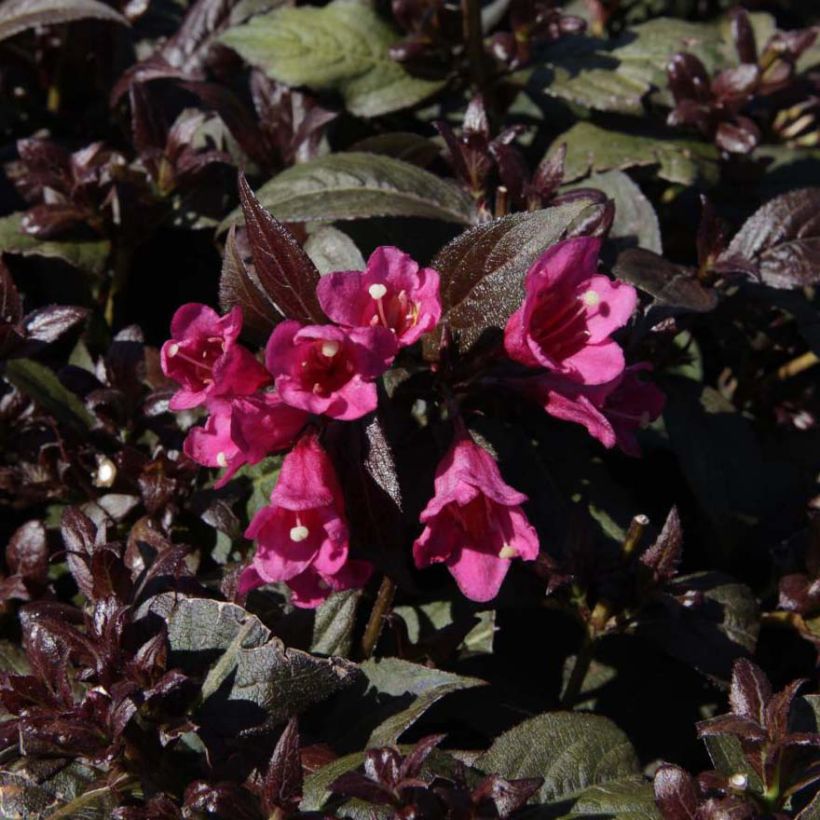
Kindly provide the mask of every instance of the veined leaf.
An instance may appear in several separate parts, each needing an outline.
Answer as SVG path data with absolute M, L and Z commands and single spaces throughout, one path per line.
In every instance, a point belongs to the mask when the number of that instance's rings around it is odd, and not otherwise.
M 228 30 L 221 38 L 222 42 L 235 50 L 248 62 L 262 69 L 268 76 L 292 86 L 304 85 L 319 89 L 329 88 L 340 91 L 350 112 L 363 117 L 374 117 L 416 104 L 440 89 L 444 82 L 419 79 L 410 75 L 389 56 L 389 47 L 398 40 L 398 35 L 368 6 L 349 0 L 337 0 L 324 7 L 303 6 L 277 9 L 269 14 L 254 17 L 249 22 Z
M 470 347 L 488 327 L 503 328 L 508 318 L 519 306 L 523 298 L 523 280 L 527 270 L 545 250 L 561 238 L 568 227 L 594 203 L 592 199 L 580 198 L 555 207 L 528 213 L 517 214 L 476 227 L 453 240 L 438 253 L 430 265 L 441 273 L 441 292 L 446 322 L 455 330 L 459 331 L 462 345 Z
M 582 796 L 588 788 L 633 778 L 641 773 L 638 759 L 626 735 L 608 719 L 591 714 L 557 712 L 542 714 L 527 720 L 497 738 L 488 751 L 477 759 L 476 766 L 487 772 L 498 773 L 508 779 L 541 777 L 545 780 L 538 794 L 540 803 L 555 803 Z
M 92 428 L 95 423 L 94 417 L 87 409 L 79 397 L 66 388 L 51 369 L 32 359 L 11 359 L 6 365 L 4 375 L 10 381 L 22 392 L 30 397 L 44 410 L 59 420 L 85 431 Z
M 659 178 L 675 183 L 690 185 L 699 181 L 708 182 L 716 181 L 718 175 L 717 152 L 713 146 L 694 140 L 659 138 L 605 129 L 586 121 L 581 121 L 555 140 L 556 144 L 567 144 L 564 180 L 572 181 L 586 176 L 590 173 L 658 165 L 657 174 Z
M 25 30 L 39 26 L 54 25 L 90 18 L 128 25 L 128 21 L 111 7 L 97 0 L 5 0 L 0 6 L 0 42 Z
M 81 270 L 96 274 L 104 271 L 111 244 L 105 240 L 42 240 L 23 232 L 21 227 L 22 213 L 14 213 L 0 219 L 0 252 L 28 256 L 38 256 L 60 259 Z
M 470 198 L 453 184 L 411 164 L 387 156 L 352 152 L 327 156 L 289 168 L 261 187 L 256 193 L 261 204 L 275 217 L 284 222 L 349 220 L 381 216 L 404 216 L 423 217 L 470 225 L 474 218 L 474 209 Z M 226 219 L 223 228 L 238 220 L 239 214 L 238 210 Z

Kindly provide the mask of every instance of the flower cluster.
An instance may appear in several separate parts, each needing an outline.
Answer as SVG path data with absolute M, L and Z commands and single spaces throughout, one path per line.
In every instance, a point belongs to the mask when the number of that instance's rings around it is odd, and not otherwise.
M 172 338 L 162 347 L 163 372 L 181 385 L 170 406 L 178 410 L 204 406 L 209 414 L 204 425 L 191 429 L 184 446 L 187 455 L 201 465 L 224 468 L 219 487 L 244 464 L 254 464 L 270 454 L 287 451 L 269 504 L 256 514 L 245 534 L 258 543 L 255 557 L 239 578 L 240 595 L 264 583 L 286 582 L 297 606 L 316 607 L 331 591 L 363 586 L 373 570 L 369 562 L 351 559 L 345 501 L 331 458 L 321 445 L 321 433 L 328 423 L 353 421 L 373 412 L 378 404 L 376 380 L 391 366 L 399 352 L 436 328 L 442 316 L 438 272 L 421 266 L 395 247 L 378 247 L 363 270 L 330 273 L 318 279 L 317 302 L 332 323 L 306 325 L 288 318 L 273 329 L 265 348 L 264 365 L 237 341 L 242 325 L 238 307 L 221 317 L 205 305 L 184 305 L 172 319 Z M 530 369 L 506 380 L 513 388 L 535 398 L 551 416 L 583 424 L 601 442 L 637 454 L 635 432 L 644 420 L 658 416 L 664 399 L 660 391 L 637 377 L 648 365 L 626 367 L 623 352 L 610 335 L 629 320 L 637 303 L 634 289 L 597 273 L 599 239 L 579 238 L 557 243 L 526 273 L 524 302 L 507 323 L 504 344 L 508 358 Z M 433 496 L 419 516 L 424 529 L 412 545 L 417 568 L 444 563 L 467 598 L 482 602 L 495 598 L 513 559 L 534 560 L 539 552 L 538 536 L 521 508 L 528 498 L 505 482 L 494 458 L 473 440 L 463 420 L 456 415 L 454 439 L 436 469 Z

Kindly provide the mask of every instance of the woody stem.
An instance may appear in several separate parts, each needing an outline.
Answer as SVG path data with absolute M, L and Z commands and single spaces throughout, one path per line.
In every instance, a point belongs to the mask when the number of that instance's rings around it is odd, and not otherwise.
M 591 630 L 587 629 L 583 642 L 574 661 L 571 673 L 560 699 L 561 705 L 570 710 L 578 698 L 593 658 L 594 638 Z
M 463 23 L 463 36 L 472 79 L 477 91 L 483 93 L 486 89 L 486 80 L 481 13 L 481 5 L 480 0 L 461 0 Z
M 368 659 L 373 653 L 382 630 L 384 619 L 391 608 L 396 589 L 395 584 L 386 574 L 382 580 L 362 638 L 361 647 L 361 654 L 363 659 Z

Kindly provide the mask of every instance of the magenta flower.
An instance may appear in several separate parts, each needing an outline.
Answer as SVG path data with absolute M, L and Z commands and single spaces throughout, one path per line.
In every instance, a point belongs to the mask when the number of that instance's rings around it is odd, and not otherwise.
M 268 392 L 262 394 L 235 399 L 232 403 L 231 426 L 231 437 L 247 463 L 255 464 L 271 454 L 285 450 L 291 446 L 307 421 L 308 415 L 305 411 L 286 404 L 276 392 Z
M 266 364 L 275 381 L 277 389 L 284 402 L 310 412 L 344 420 L 356 419 L 374 410 L 377 404 L 377 391 L 373 380 L 383 373 L 395 353 L 395 342 L 391 333 L 380 327 L 347 331 L 331 325 L 302 326 L 293 320 L 280 323 L 272 333 L 266 347 Z
M 365 271 L 346 271 L 327 274 L 321 278 L 317 287 L 317 295 L 322 308 L 328 317 L 338 324 L 348 328 L 363 328 L 380 326 L 392 331 L 400 348 L 414 343 L 425 333 L 433 330 L 441 317 L 441 305 L 439 295 L 439 274 L 431 268 L 422 268 L 407 254 L 394 247 L 384 246 L 378 248 L 371 254 Z
M 257 549 L 252 564 L 243 571 L 239 581 L 239 593 L 243 594 L 264 583 L 285 582 L 293 592 L 292 601 L 296 606 L 312 608 L 322 602 L 331 591 L 362 587 L 373 571 L 369 562 L 348 560 L 348 529 L 344 514 L 343 497 L 330 459 L 319 443 L 316 433 L 305 435 L 284 459 L 278 481 L 271 496 L 271 503 L 257 513 L 246 531 L 246 537 L 257 540 Z
M 517 380 L 516 387 L 542 405 L 545 411 L 554 417 L 583 425 L 592 436 L 609 448 L 616 445 L 628 455 L 639 456 L 640 450 L 636 435 L 637 431 L 660 415 L 665 403 L 665 394 L 653 384 L 639 377 L 638 373 L 652 369 L 648 363 L 641 363 L 626 368 L 618 377 L 609 383 L 598 385 L 582 385 L 568 379 L 548 374 L 532 378 Z
M 644 362 L 626 368 L 621 376 L 606 393 L 600 403 L 601 410 L 612 426 L 618 447 L 627 454 L 638 457 L 641 453 L 636 436 L 637 431 L 660 416 L 664 408 L 666 399 L 665 394 L 653 383 L 638 376 L 639 372 L 651 370 L 651 364 Z
M 267 456 L 290 447 L 305 424 L 308 416 L 305 411 L 285 405 L 275 393 L 265 393 L 253 396 L 237 398 L 232 400 L 212 399 L 208 405 L 210 414 L 205 424 L 191 429 L 182 447 L 187 456 L 200 465 L 226 469 L 214 486 L 218 488 L 225 485 L 243 464 L 256 464 Z
M 241 452 L 231 436 L 231 422 L 232 410 L 230 401 L 215 399 L 210 402 L 210 413 L 204 425 L 193 427 L 188 433 L 183 445 L 183 450 L 190 459 L 203 466 L 215 468 L 223 468 L 227 471 L 218 482 L 220 486 L 228 481 L 244 462 Z
M 532 367 L 542 367 L 582 384 L 603 384 L 616 378 L 624 368 L 624 358 L 620 346 L 609 338 L 614 331 L 626 323 L 635 309 L 637 298 L 633 287 L 597 274 L 597 260 L 602 240 L 583 236 L 560 242 L 546 251 L 528 272 L 525 281 L 525 298 L 521 307 L 510 317 L 505 330 L 505 348 L 510 358 Z
M 465 596 L 475 601 L 488 601 L 496 596 L 513 559 L 534 560 L 540 550 L 537 536 L 520 507 L 527 497 L 504 483 L 497 465 L 491 456 L 462 432 L 438 466 L 435 479 L 435 494 L 419 517 L 426 527 L 412 547 L 417 568 L 422 568 L 437 563 L 445 563 Z
M 242 324 L 241 308 L 236 307 L 222 317 L 206 305 L 188 303 L 177 310 L 171 322 L 171 339 L 164 344 L 161 350 L 161 363 L 164 374 L 182 385 L 170 401 L 170 409 L 177 410 L 193 408 L 212 398 L 233 395 L 249 395 L 271 380 L 270 376 L 250 352 L 236 343 Z

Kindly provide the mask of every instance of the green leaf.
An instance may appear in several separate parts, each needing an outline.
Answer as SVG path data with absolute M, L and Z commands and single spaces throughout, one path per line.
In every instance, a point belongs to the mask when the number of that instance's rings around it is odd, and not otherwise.
M 749 789 L 754 793 L 762 794 L 764 790 L 761 779 L 747 760 L 742 748 L 740 739 L 731 735 L 714 735 L 703 738 L 710 758 L 716 770 L 728 777 L 740 773 L 745 774 L 748 778 Z
M 95 274 L 101 273 L 105 268 L 111 244 L 105 240 L 74 240 L 68 241 L 42 240 L 23 232 L 21 226 L 23 213 L 16 213 L 0 218 L 0 253 L 18 254 L 24 256 L 39 256 L 59 259 L 79 269 Z
M 580 187 L 599 189 L 615 202 L 615 218 L 609 235 L 611 239 L 623 240 L 622 244 L 629 246 L 637 245 L 658 253 L 662 253 L 662 246 L 659 222 L 653 206 L 632 179 L 621 171 L 614 170 L 604 173 L 594 174 L 580 184 L 569 186 L 569 190 Z
M 254 465 L 246 465 L 237 472 L 236 477 L 249 479 L 251 483 L 251 492 L 246 505 L 247 520 L 251 520 L 256 513 L 270 502 L 270 497 L 278 479 L 282 460 L 282 456 L 272 456 Z
M 637 629 L 638 634 L 648 637 L 670 655 L 690 665 L 702 673 L 721 680 L 728 680 L 735 660 L 753 652 L 756 646 L 760 623 L 758 603 L 751 589 L 728 576 L 717 572 L 705 572 L 677 578 L 668 590 L 676 595 L 664 596 L 655 607 L 647 608 L 642 612 Z
M 304 246 L 305 251 L 321 274 L 339 271 L 360 271 L 365 269 L 365 261 L 357 246 L 349 236 L 333 226 L 322 226 L 317 230 L 310 234 Z
M 315 610 L 312 641 L 309 651 L 313 653 L 343 657 L 350 657 L 356 618 L 356 612 L 361 595 L 361 590 L 347 590 L 332 594 L 324 603 Z
M 538 795 L 539 802 L 551 804 L 578 798 L 589 788 L 620 781 L 640 774 L 639 761 L 626 735 L 610 721 L 597 715 L 579 713 L 555 712 L 542 714 L 525 721 L 497 738 L 488 751 L 476 759 L 476 766 L 486 772 L 499 774 L 508 779 L 540 777 L 545 779 Z
M 464 233 L 445 246 L 436 256 L 430 265 L 441 273 L 441 292 L 445 321 L 460 334 L 461 343 L 465 348 L 473 345 L 488 328 L 503 328 L 510 315 L 519 307 L 523 298 L 523 280 L 527 270 L 545 250 L 560 239 L 572 223 L 592 205 L 592 199 L 579 199 L 552 208 L 526 213 L 520 213 L 484 224 Z
M 409 640 L 415 644 L 424 639 L 433 639 L 445 629 L 455 629 L 465 633 L 460 646 L 460 654 L 491 653 L 495 629 L 495 610 L 483 610 L 477 611 L 458 602 L 448 601 L 434 601 L 427 603 L 411 604 L 395 607 L 393 612 L 402 618 L 407 629 Z
M 6 365 L 4 374 L 7 379 L 43 409 L 60 421 L 86 432 L 95 425 L 95 419 L 78 396 L 66 388 L 51 369 L 33 360 L 21 358 L 9 360 Z
M 661 820 L 662 816 L 655 803 L 652 785 L 642 778 L 628 778 L 589 788 L 573 804 L 572 810 L 566 817 L 578 818 L 598 817 L 602 816 L 614 820 Z
M 90 18 L 128 25 L 127 19 L 109 6 L 97 0 L 5 0 L 0 6 L 0 42 L 25 30 L 41 26 L 56 25 Z
M 715 389 L 697 384 L 687 379 L 667 379 L 663 386 L 668 398 L 664 418 L 671 445 L 677 455 L 684 474 L 703 511 L 719 537 L 716 548 L 733 549 L 749 533 L 750 528 L 764 521 L 776 521 L 797 513 L 801 489 L 800 477 L 795 465 L 763 451 L 761 444 L 747 419 Z
M 359 751 L 338 758 L 314 772 L 304 780 L 302 801 L 299 808 L 303 812 L 320 811 L 330 795 L 329 787 L 338 777 L 361 766 L 364 760 L 364 752 Z
M 667 181 L 684 185 L 716 182 L 719 174 L 717 150 L 713 146 L 693 140 L 677 139 L 656 135 L 646 136 L 606 129 L 587 121 L 580 121 L 554 141 L 556 145 L 566 144 L 565 180 L 569 182 L 586 176 L 590 173 L 650 166 L 657 166 L 657 176 Z
M 340 658 L 321 659 L 301 651 L 286 647 L 258 619 L 238 605 L 208 599 L 180 597 L 177 593 L 166 593 L 151 599 L 139 611 L 140 616 L 159 616 L 166 622 L 171 653 L 169 663 L 191 674 L 205 673 L 199 717 L 210 730 L 230 737 L 280 724 L 354 680 L 356 666 Z
M 461 676 L 415 664 L 395 658 L 370 659 L 359 667 L 367 677 L 372 688 L 381 695 L 405 702 L 407 695 L 415 696 L 410 705 L 392 714 L 372 731 L 367 743 L 368 748 L 395 744 L 403 732 L 419 719 L 431 706 L 446 695 L 485 684 L 481 679 Z M 388 704 L 392 708 L 396 707 L 392 704 Z
M 245 24 L 230 29 L 222 35 L 221 41 L 238 52 L 246 61 L 260 68 L 270 77 L 292 86 L 308 86 L 315 89 L 335 89 L 342 94 L 349 112 L 359 116 L 373 117 L 411 106 L 425 99 L 443 87 L 444 82 L 419 79 L 410 75 L 389 56 L 389 49 L 400 38 L 370 7 L 354 0 L 335 0 L 323 8 L 310 6 L 281 8 L 253 18 Z
M 413 165 L 387 156 L 353 152 L 333 154 L 291 167 L 269 181 L 256 192 L 259 200 L 276 218 L 284 222 L 349 220 L 381 216 L 416 216 L 470 225 L 476 215 L 470 197 L 452 183 Z M 237 210 L 223 224 L 223 229 L 240 219 Z
M 590 109 L 641 116 L 644 112 L 643 99 L 655 88 L 653 101 L 669 104 L 672 98 L 667 89 L 666 67 L 672 55 L 678 52 L 692 52 L 702 60 L 708 73 L 736 64 L 737 59 L 728 26 L 715 23 L 696 23 L 669 17 L 661 17 L 630 28 L 611 46 L 605 41 L 586 38 L 562 44 L 553 49 L 547 71 L 545 93 Z M 761 26 L 769 15 L 752 15 L 753 25 Z

